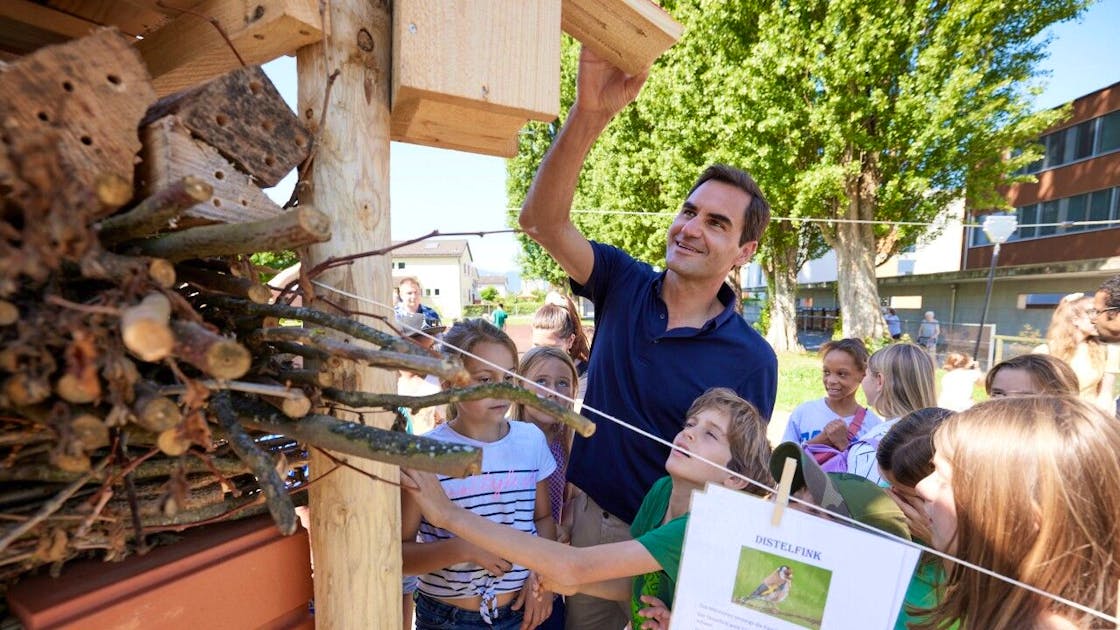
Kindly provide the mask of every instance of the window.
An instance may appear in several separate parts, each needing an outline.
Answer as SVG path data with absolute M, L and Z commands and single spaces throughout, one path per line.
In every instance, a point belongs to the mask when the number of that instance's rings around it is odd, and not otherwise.
M 1038 214 L 1038 223 L 1043 224 L 1054 224 L 1059 222 L 1059 200 L 1045 201 L 1040 206 L 1040 210 Z M 1039 225 L 1037 232 L 1038 237 L 1053 235 L 1057 233 L 1058 229 L 1057 225 Z
M 1071 223 L 1076 222 L 1082 222 L 1086 220 L 1086 211 L 1089 195 L 1084 194 L 1072 197 L 1066 200 L 1066 208 L 1065 215 L 1063 220 Z M 1069 225 L 1062 229 L 1065 233 L 1069 233 L 1086 230 L 1086 226 L 1081 225 Z
M 1065 144 L 1066 130 L 1061 130 L 1046 136 L 1046 168 L 1053 168 L 1063 163 L 1063 159 L 1065 152 Z
M 402 262 L 397 262 L 393 263 L 396 269 L 404 269 L 405 267 L 405 262 L 401 261 Z
M 1022 309 L 1054 309 L 1065 295 L 1065 293 L 1040 293 L 1036 294 L 1018 294 L 1017 308 Z
M 891 296 L 889 299 L 890 308 L 901 309 L 909 309 L 920 310 L 922 307 L 922 295 L 917 295 L 915 296 Z
M 1089 195 L 1090 199 L 1086 220 L 1091 221 L 1104 221 L 1110 219 L 1110 209 L 1113 189 L 1107 189 L 1093 192 Z M 1085 229 L 1099 229 L 1111 227 L 1116 227 L 1104 224 L 1101 225 L 1095 225 L 1085 226 Z
M 1120 228 L 1120 188 L 1109 188 L 1071 197 L 1018 207 L 1016 211 L 1019 226 L 1009 239 L 1011 242 L 1084 231 Z M 970 232 L 967 236 L 971 248 L 990 244 L 980 227 L 969 227 Z M 1039 224 L 1059 224 L 1076 222 L 1091 223 L 1087 225 L 1050 225 L 1033 227 Z M 984 216 L 977 216 L 975 221 L 982 224 Z
M 1018 222 L 1020 226 L 1027 226 L 1018 228 L 1011 236 L 1010 241 L 1035 238 L 1037 234 L 1037 228 L 1032 225 L 1038 222 L 1038 204 L 1032 204 L 1027 206 L 1022 207 L 1017 210 Z
M 432 295 L 432 291 L 430 288 L 426 288 L 423 290 L 426 297 L 430 297 Z
M 1090 157 L 1093 153 L 1095 134 L 1097 119 L 1093 119 L 1079 124 L 1069 130 L 1069 142 L 1072 153 L 1067 161 L 1071 161 L 1083 159 Z
M 1103 153 L 1115 150 L 1120 149 L 1120 109 L 1100 118 L 1099 144 L 1098 153 Z

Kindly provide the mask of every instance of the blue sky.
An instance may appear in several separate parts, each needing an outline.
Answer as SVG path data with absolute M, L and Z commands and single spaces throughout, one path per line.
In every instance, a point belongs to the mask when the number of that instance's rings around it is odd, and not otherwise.
M 499 158 L 392 142 L 390 161 L 391 229 L 393 239 L 407 239 L 437 229 L 442 232 L 499 230 L 506 228 L 505 161 Z M 1046 74 L 1039 79 L 1045 90 L 1035 101 L 1038 109 L 1053 107 L 1120 80 L 1120 0 L 1102 0 L 1091 7 L 1080 20 L 1057 25 L 1048 30 L 1050 56 L 1040 67 Z M 484 271 L 500 273 L 516 270 L 517 243 L 511 235 L 502 234 L 470 239 L 475 263 Z M 266 70 L 290 104 L 295 105 L 295 58 L 282 58 L 266 66 Z M 274 198 L 287 200 L 291 185 L 290 180 L 280 184 Z

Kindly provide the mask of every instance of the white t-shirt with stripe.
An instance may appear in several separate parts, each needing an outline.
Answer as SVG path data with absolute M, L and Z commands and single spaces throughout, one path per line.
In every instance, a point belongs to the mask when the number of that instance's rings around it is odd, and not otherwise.
M 486 518 L 535 535 L 537 531 L 534 516 L 537 483 L 546 479 L 556 469 L 556 462 L 548 447 L 545 436 L 534 424 L 510 420 L 509 434 L 495 442 L 480 442 L 459 434 L 447 424 L 441 424 L 425 435 L 446 442 L 475 446 L 483 449 L 482 473 L 461 479 L 439 476 L 442 487 L 452 502 Z M 460 563 L 419 577 L 419 590 L 432 597 L 450 599 L 480 596 L 488 600 L 498 594 L 520 590 L 530 571 L 518 564 L 498 579 L 474 563 Z M 435 527 L 423 518 L 419 530 L 420 542 L 431 542 L 455 537 L 453 533 Z

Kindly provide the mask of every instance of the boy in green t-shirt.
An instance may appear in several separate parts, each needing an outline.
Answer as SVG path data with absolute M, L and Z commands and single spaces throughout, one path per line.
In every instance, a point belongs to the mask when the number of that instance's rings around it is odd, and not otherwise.
M 504 330 L 505 323 L 507 319 L 508 315 L 504 309 L 504 304 L 498 302 L 497 308 L 493 311 L 492 316 L 493 323 L 498 329 Z
M 631 527 L 632 540 L 580 548 L 572 547 L 515 530 L 458 507 L 446 498 L 437 478 L 432 474 L 402 469 L 402 487 L 410 492 L 429 522 L 513 563 L 529 568 L 547 584 L 547 589 L 566 595 L 578 592 L 618 601 L 630 601 L 635 629 L 645 620 L 636 613 L 645 606 L 640 597 L 654 597 L 671 607 L 692 493 L 714 483 L 764 496 L 766 492 L 699 459 L 703 458 L 765 484 L 773 485 L 769 470 L 770 449 L 766 439 L 766 426 L 755 407 L 726 388 L 713 388 L 698 397 L 687 411 L 685 425 L 673 441 L 674 448 L 664 464 L 669 475 L 657 481 L 647 494 Z

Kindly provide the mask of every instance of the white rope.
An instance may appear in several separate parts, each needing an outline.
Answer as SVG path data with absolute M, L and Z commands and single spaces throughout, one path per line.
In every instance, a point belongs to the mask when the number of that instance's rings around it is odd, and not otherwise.
M 1046 591 L 978 565 L 965 561 L 935 549 L 884 531 L 790 495 L 789 500 L 863 530 L 886 537 L 899 543 L 1001 580 L 1012 585 L 1113 623 L 1120 623 L 1120 618 Z M 685 451 L 659 436 L 650 433 L 609 414 L 584 404 L 582 408 L 635 433 L 708 464 L 751 485 L 775 494 L 776 489 L 696 454 Z M 508 370 L 462 348 L 456 347 L 441 341 L 445 346 L 453 348 L 462 354 L 507 374 L 536 388 L 544 390 L 574 405 L 576 399 L 538 385 L 527 378 Z M 312 280 L 312 284 L 355 300 L 392 310 L 390 305 Z M 439 338 L 399 321 L 395 322 L 413 334 L 418 334 L 440 342 Z

